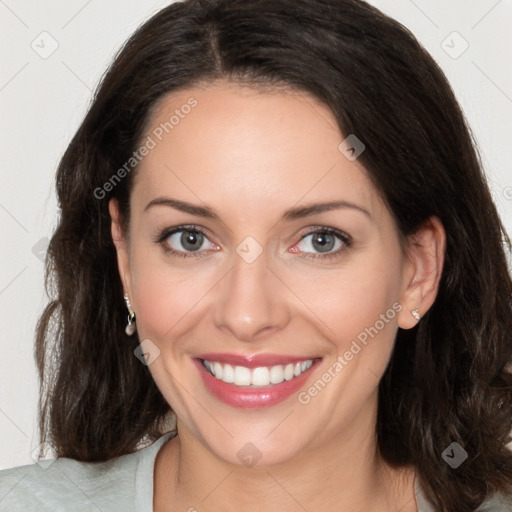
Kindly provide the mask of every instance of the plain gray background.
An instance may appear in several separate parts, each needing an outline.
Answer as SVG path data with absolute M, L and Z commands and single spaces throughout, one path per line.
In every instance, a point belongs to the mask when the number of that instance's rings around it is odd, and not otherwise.
M 158 2 L 147 0 L 46 0 L 0 0 L 0 46 L 3 50 L 0 74 L 0 231 L 1 235 L 0 296 L 1 344 L 3 356 L 0 361 L 0 469 L 34 462 L 30 454 L 37 447 L 37 424 L 36 411 L 38 388 L 33 353 L 34 330 L 37 319 L 46 301 L 43 285 L 43 259 L 47 241 L 56 225 L 57 213 L 53 182 L 57 163 L 88 107 L 94 87 L 117 50 L 138 25 L 170 1 Z M 495 201 L 509 231 L 512 235 L 512 69 L 510 65 L 512 49 L 512 0 L 371 0 L 373 4 L 408 27 L 424 45 L 446 73 L 471 125 L 483 159 Z

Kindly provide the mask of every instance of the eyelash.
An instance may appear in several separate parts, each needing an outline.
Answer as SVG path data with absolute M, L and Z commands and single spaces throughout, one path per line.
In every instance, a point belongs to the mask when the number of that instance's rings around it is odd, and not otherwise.
M 299 257 L 310 260 L 329 260 L 340 257 L 342 252 L 352 246 L 352 240 L 349 235 L 337 229 L 326 227 L 315 227 L 310 230 L 301 236 L 299 243 L 311 234 L 325 234 L 333 236 L 342 242 L 342 247 L 333 252 L 323 254 L 321 253 L 310 253 L 302 252 L 298 253 Z
M 323 254 L 319 253 L 313 253 L 297 252 L 298 256 L 310 260 L 329 260 L 333 258 L 339 257 L 341 252 L 352 246 L 352 240 L 350 236 L 343 232 L 332 228 L 324 227 L 315 227 L 301 236 L 300 240 L 296 245 L 308 236 L 312 234 L 325 234 L 334 236 L 342 242 L 343 247 L 338 249 L 337 251 Z M 190 257 L 198 259 L 207 255 L 207 251 L 205 250 L 196 253 L 176 250 L 168 246 L 165 242 L 171 235 L 183 231 L 189 231 L 201 234 L 209 241 L 207 234 L 199 227 L 195 225 L 182 225 L 172 228 L 165 229 L 155 238 L 154 242 L 160 245 L 166 253 L 174 257 L 188 258 Z

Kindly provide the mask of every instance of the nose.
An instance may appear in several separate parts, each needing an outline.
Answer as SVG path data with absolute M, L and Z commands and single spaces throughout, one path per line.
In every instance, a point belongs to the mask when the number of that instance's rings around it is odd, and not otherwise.
M 290 308 L 287 300 L 286 287 L 283 283 L 270 268 L 264 253 L 250 264 L 235 254 L 233 267 L 226 277 L 218 284 L 214 320 L 216 327 L 240 341 L 248 342 L 260 340 L 279 331 L 285 327 L 290 320 Z

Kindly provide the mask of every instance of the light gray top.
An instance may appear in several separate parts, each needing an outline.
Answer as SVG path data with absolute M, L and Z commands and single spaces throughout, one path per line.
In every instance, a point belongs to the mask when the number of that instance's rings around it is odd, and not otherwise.
M 76 512 L 88 511 L 103 512 L 151 512 L 153 501 L 153 475 L 155 459 L 159 450 L 174 434 L 166 434 L 153 444 L 135 452 L 104 463 L 85 463 L 66 458 L 54 459 L 16 468 L 0 471 L 0 512 L 30 511 L 45 512 L 71 511 Z M 481 506 L 477 512 L 512 512 L 512 497 L 497 496 Z M 425 500 L 417 481 L 415 481 L 415 489 L 418 512 L 436 512 Z

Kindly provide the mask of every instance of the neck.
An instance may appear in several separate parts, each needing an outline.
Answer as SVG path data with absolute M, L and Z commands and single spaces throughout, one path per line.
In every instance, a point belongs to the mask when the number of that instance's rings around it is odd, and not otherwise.
M 250 512 L 293 510 L 321 510 L 325 512 L 349 510 L 355 512 L 386 511 L 417 512 L 413 488 L 414 472 L 411 468 L 393 469 L 383 462 L 378 453 L 375 435 L 375 422 L 369 422 L 363 430 L 360 424 L 350 432 L 344 431 L 334 437 L 330 434 L 328 442 L 317 441 L 315 445 L 303 450 L 291 460 L 269 466 L 247 466 L 228 463 L 211 452 L 178 420 L 178 435 L 161 448 L 155 463 L 155 488 L 154 503 L 155 511 L 193 510 L 223 512 L 229 510 L 239 509 Z

